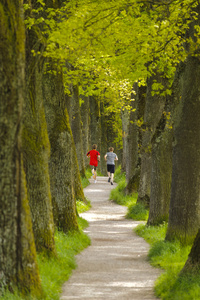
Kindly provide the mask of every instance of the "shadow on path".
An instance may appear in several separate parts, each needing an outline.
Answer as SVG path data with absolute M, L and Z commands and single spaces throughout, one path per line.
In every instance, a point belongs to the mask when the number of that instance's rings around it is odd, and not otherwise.
M 153 292 L 153 287 L 155 279 L 160 275 L 161 271 L 150 266 L 147 260 L 147 254 L 150 246 L 133 232 L 133 228 L 142 222 L 127 220 L 123 217 L 126 213 L 126 207 L 118 205 L 110 201 L 108 201 L 111 189 L 116 187 L 116 183 L 112 187 L 107 181 L 107 177 L 98 177 L 96 185 L 91 178 L 91 184 L 84 190 L 85 196 L 91 201 L 92 209 L 85 213 L 81 214 L 82 217 L 89 221 L 89 227 L 84 231 L 91 237 L 91 245 L 76 257 L 78 267 L 73 272 L 72 277 L 63 285 L 63 292 L 60 299 L 64 300 L 73 299 L 94 299 L 105 300 L 109 299 L 122 300 L 153 300 L 157 299 Z

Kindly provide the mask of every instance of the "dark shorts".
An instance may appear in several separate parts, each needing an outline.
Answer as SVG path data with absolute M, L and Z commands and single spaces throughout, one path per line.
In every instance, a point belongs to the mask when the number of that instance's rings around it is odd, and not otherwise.
M 97 170 L 95 169 L 98 167 L 90 165 L 91 169 Z
M 111 173 L 114 173 L 115 171 L 115 165 L 113 165 L 107 164 L 107 171 Z

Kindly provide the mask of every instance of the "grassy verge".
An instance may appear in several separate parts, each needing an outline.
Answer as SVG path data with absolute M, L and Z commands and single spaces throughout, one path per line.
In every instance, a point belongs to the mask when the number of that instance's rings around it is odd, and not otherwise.
M 126 185 L 126 181 L 125 174 L 120 172 L 122 171 L 121 170 L 119 166 L 116 170 L 114 179 L 118 184 L 116 188 L 112 190 L 110 196 L 110 200 L 114 200 L 117 204 L 124 205 L 128 207 L 128 211 L 126 217 L 127 218 L 131 218 L 135 220 L 147 220 L 148 218 L 148 210 L 141 204 L 136 204 L 137 200 L 137 193 L 133 193 L 132 195 L 126 195 L 125 191 Z
M 43 300 L 59 300 L 60 298 L 61 288 L 64 282 L 68 280 L 71 274 L 73 269 L 76 267 L 75 256 L 90 244 L 90 240 L 88 236 L 82 232 L 83 229 L 88 226 L 87 221 L 79 217 L 78 220 L 80 231 L 78 232 L 66 234 L 57 231 L 55 234 L 55 240 L 57 255 L 57 257 L 48 257 L 42 253 L 38 254 L 37 257 L 43 291 L 43 295 L 40 299 L 30 295 L 24 298 L 16 291 L 13 295 L 9 292 L 5 292 L 0 298 L 2 300 L 17 300 L 21 299 L 36 300 L 36 299 Z
M 148 256 L 150 261 L 153 266 L 162 268 L 164 271 L 160 277 L 156 280 L 155 289 L 156 295 L 160 298 L 164 300 L 196 300 L 200 299 L 200 274 L 189 274 L 180 275 L 180 272 L 184 266 L 191 248 L 191 246 L 183 246 L 177 241 L 171 242 L 165 241 L 166 230 L 167 228 L 167 223 L 159 226 L 155 226 L 145 227 L 145 225 L 140 225 L 135 229 L 136 233 L 145 239 L 151 246 Z
M 92 174 L 91 175 L 91 171 L 88 167 L 88 169 L 86 169 L 85 173 L 86 177 L 81 177 L 81 181 L 82 185 L 83 188 L 87 187 L 90 183 L 88 179 L 90 178 Z
M 165 241 L 167 226 L 167 222 L 159 226 L 151 226 L 147 227 L 143 224 L 139 225 L 135 230 L 137 234 L 145 239 L 151 246 L 148 256 L 150 263 L 154 266 L 162 269 L 162 273 L 155 283 L 155 288 L 156 296 L 163 300 L 200 300 L 200 274 L 193 274 L 189 273 L 185 274 L 180 273 L 188 257 L 191 247 L 191 246 L 184 247 L 177 241 L 171 242 Z M 127 218 L 131 218 L 135 220 L 147 220 L 148 216 L 148 212 L 143 205 L 136 204 L 137 198 L 137 194 L 134 194 L 128 197 L 125 193 L 126 182 L 124 174 L 121 174 L 120 169 L 118 168 L 115 175 L 115 180 L 119 185 L 111 191 L 110 199 L 114 200 L 117 204 L 128 206 Z
M 87 198 L 87 204 L 82 201 L 77 200 L 76 203 L 76 205 L 78 213 L 82 213 L 89 210 L 91 208 L 91 204 L 89 200 Z

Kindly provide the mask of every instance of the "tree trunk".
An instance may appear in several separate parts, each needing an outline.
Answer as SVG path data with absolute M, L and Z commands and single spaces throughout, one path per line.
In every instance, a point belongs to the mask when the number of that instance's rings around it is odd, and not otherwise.
M 179 239 L 182 243 L 187 244 L 192 242 L 197 233 L 200 223 L 200 217 L 199 213 L 200 207 L 199 197 L 200 193 L 200 154 L 199 150 L 200 146 L 200 126 L 199 122 L 200 106 L 200 93 L 199 89 L 200 71 L 200 64 L 197 58 L 189 56 L 186 61 L 186 65 L 182 85 L 182 99 L 179 107 L 179 111 L 176 117 L 175 132 L 175 140 L 173 150 L 172 188 L 171 195 L 169 221 L 166 239 L 171 241 L 175 238 Z
M 75 192 L 73 188 L 73 180 L 74 182 L 73 173 L 74 155 L 75 149 L 73 149 L 73 139 L 71 129 L 70 129 L 68 113 L 66 107 L 66 103 L 65 99 L 62 73 L 51 63 L 51 70 L 55 70 L 56 75 L 53 75 L 47 72 L 44 78 L 43 92 L 45 101 L 45 109 L 48 131 L 51 147 L 51 151 L 49 163 L 50 176 L 54 221 L 56 226 L 65 232 L 79 229 L 78 228 L 76 213 L 76 209 Z
M 79 93 L 78 86 L 71 85 L 72 94 L 71 101 L 71 127 L 73 135 L 75 145 L 78 162 L 79 167 L 81 176 L 85 177 L 85 169 L 84 158 L 84 154 L 86 155 L 87 151 L 86 153 L 83 153 L 83 143 L 82 138 L 81 121 L 81 117 L 79 99 Z
M 81 96 L 83 102 L 81 105 L 81 112 L 82 130 L 83 150 L 83 154 L 85 166 L 89 167 L 89 161 L 86 155 L 86 154 L 89 150 L 89 98 L 90 97 L 81 95 Z
M 101 148 L 100 150 L 101 142 L 101 126 L 100 109 L 100 105 L 99 101 L 96 96 L 91 96 L 89 97 L 90 111 L 90 134 L 91 144 L 97 144 L 97 148 L 101 155 Z
M 165 124 L 162 124 L 166 127 L 162 133 L 156 137 L 157 141 L 153 143 L 152 156 L 151 184 L 149 217 L 147 224 L 150 225 L 158 225 L 164 221 L 168 221 L 169 211 L 169 207 L 171 187 L 172 160 L 172 144 L 173 134 L 172 129 L 168 128 Z M 166 121 L 162 119 L 163 123 Z
M 100 166 L 100 170 L 103 175 L 107 176 L 107 165 L 105 159 L 104 161 L 104 156 L 108 151 L 107 136 L 106 131 L 107 133 L 107 119 L 105 115 L 105 112 L 104 103 L 105 102 L 101 101 L 100 106 L 101 126 L 100 124 L 101 134 L 101 145 L 100 149 L 101 159 L 99 164 Z
M 121 172 L 126 172 L 126 158 L 128 154 L 128 131 L 129 119 L 130 113 L 126 108 L 122 108 L 121 114 L 122 126 L 122 138 L 123 144 L 122 157 Z M 128 164 L 129 166 L 129 163 Z
M 26 80 L 27 84 L 26 91 L 25 107 L 23 133 L 23 150 L 24 164 L 26 176 L 28 193 L 29 204 L 30 204 L 36 247 L 38 251 L 45 250 L 52 253 L 55 253 L 54 231 L 54 227 L 51 198 L 48 162 L 50 151 L 50 147 L 44 109 L 42 88 L 43 74 L 43 62 L 41 57 L 33 56 L 32 49 L 33 49 L 37 52 L 43 48 L 42 44 L 38 43 L 38 35 L 40 31 L 38 27 L 27 31 L 26 56 L 26 62 L 27 66 L 26 71 Z
M 153 80 L 162 81 L 162 79 L 159 74 L 155 74 L 150 77 L 147 81 L 147 96 L 145 107 L 144 118 L 144 122 L 145 130 L 142 137 L 141 156 L 141 167 L 140 180 L 137 203 L 142 203 L 148 207 L 150 201 L 151 179 L 152 157 L 152 149 L 151 140 L 163 112 L 164 105 L 165 101 L 165 98 L 158 95 L 152 95 L 152 85 L 155 81 Z
M 184 70 L 184 64 L 180 63 L 177 68 L 172 87 L 172 94 L 169 96 L 167 96 L 164 112 L 154 135 L 152 141 L 153 146 L 152 157 L 152 164 L 151 187 L 150 201 L 149 218 L 147 224 L 150 225 L 158 225 L 164 221 L 168 221 L 169 215 L 169 209 L 171 190 L 172 164 L 172 145 L 174 133 L 173 130 L 173 124 L 176 119 L 176 113 L 180 100 L 181 84 L 181 80 L 182 74 Z
M 72 137 L 72 169 L 73 175 L 72 173 L 73 185 L 73 189 L 75 196 L 75 200 L 84 201 L 86 204 L 87 202 L 87 201 L 84 195 L 83 189 L 81 181 L 80 170 L 79 172 L 78 162 L 76 154 L 75 144 Z
M 189 272 L 194 274 L 198 272 L 199 274 L 200 268 L 200 229 L 199 229 L 193 244 L 192 248 L 185 265 L 181 272 L 181 275 L 185 273 Z
M 0 130 L 1 134 L 0 141 L 0 219 L 0 286 L 4 288 L 7 284 L 11 290 L 16 283 L 25 294 L 29 290 L 35 293 L 40 293 L 41 289 L 36 257 L 36 253 L 34 241 L 30 214 L 30 210 L 27 199 L 25 178 L 23 169 L 21 149 L 21 131 L 22 109 L 24 97 L 24 88 L 25 50 L 25 36 L 22 9 L 21 1 L 12 1 L 8 0 L 1 3 L 0 12 L 0 78 Z
M 142 142 L 142 137 L 140 125 L 138 124 L 144 117 L 145 98 L 146 94 L 146 87 L 144 86 L 139 87 L 140 86 L 135 86 L 136 91 L 136 95 L 131 103 L 131 107 L 132 111 L 130 113 L 129 127 L 128 134 L 128 147 L 126 169 L 126 181 L 127 179 L 126 193 L 129 194 L 138 191 L 140 178 L 141 163 L 140 154 L 139 156 L 140 146 Z

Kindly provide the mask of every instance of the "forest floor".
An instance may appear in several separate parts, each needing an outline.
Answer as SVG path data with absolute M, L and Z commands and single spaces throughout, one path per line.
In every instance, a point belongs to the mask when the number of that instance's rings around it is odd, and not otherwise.
M 92 208 L 88 211 L 80 215 L 89 222 L 89 226 L 85 231 L 91 239 L 91 245 L 81 253 L 76 256 L 77 266 L 69 280 L 64 285 L 61 300 L 79 299 L 90 300 L 108 300 L 112 299 L 119 300 L 156 300 L 153 290 L 154 283 L 157 277 L 161 274 L 161 270 L 152 267 L 147 260 L 147 256 L 149 249 L 149 245 L 133 231 L 133 228 L 142 222 L 125 219 L 126 207 L 118 205 L 109 199 L 111 189 L 116 187 L 116 183 L 112 186 L 107 181 L 108 177 L 97 177 L 97 184 L 90 178 L 90 185 L 84 189 L 85 196 L 91 201 Z

